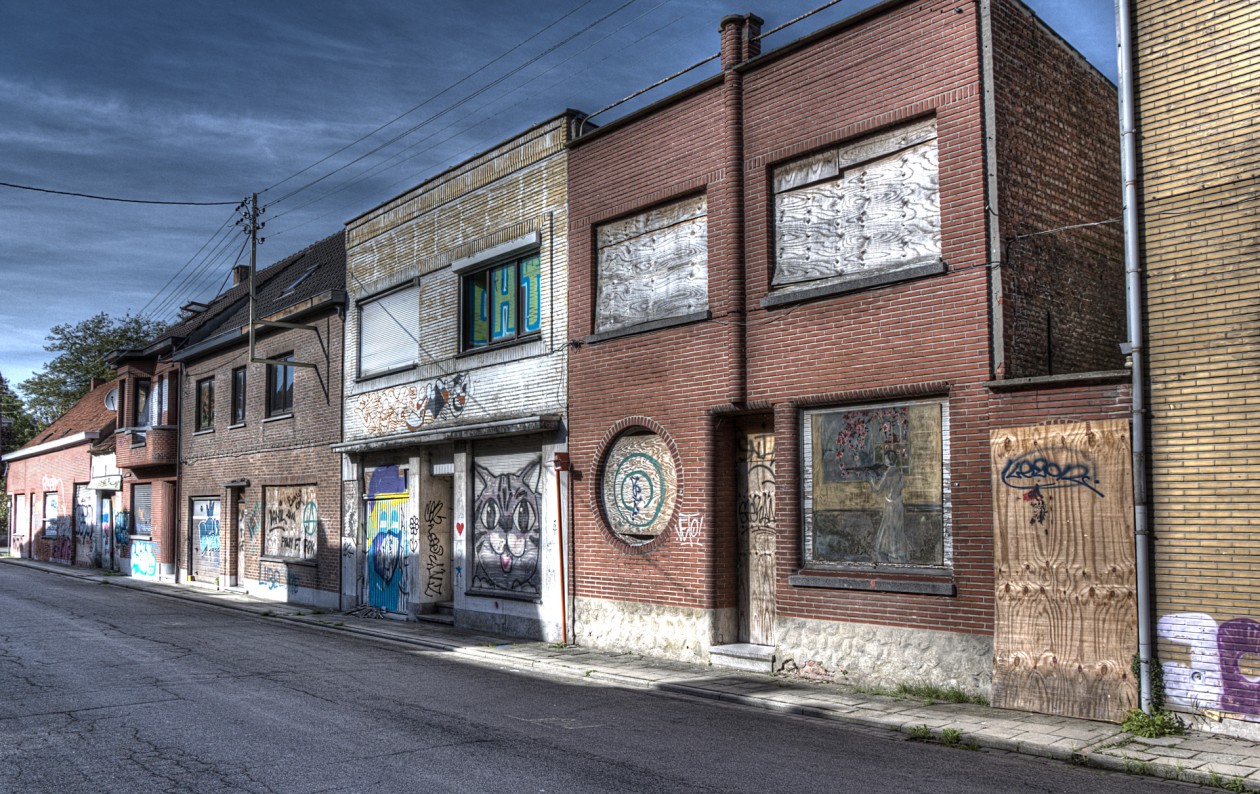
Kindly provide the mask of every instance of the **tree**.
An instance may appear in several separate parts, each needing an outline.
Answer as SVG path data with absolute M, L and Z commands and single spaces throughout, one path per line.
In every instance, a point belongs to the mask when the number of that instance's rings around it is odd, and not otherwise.
M 46 338 L 45 351 L 57 354 L 43 369 L 21 384 L 20 388 L 27 397 L 26 407 L 40 427 L 46 426 L 66 411 L 90 389 L 92 378 L 110 379 L 117 373 L 106 361 L 106 355 L 113 350 L 143 346 L 166 330 L 165 323 L 128 314 L 121 318 L 114 318 L 102 312 L 76 324 L 61 324 L 53 327 Z
M 0 454 L 11 452 L 33 439 L 39 428 L 24 406 L 22 400 L 10 388 L 6 379 L 0 373 Z M 7 491 L 6 477 L 0 474 L 0 546 L 7 545 L 7 534 L 9 501 L 4 495 Z

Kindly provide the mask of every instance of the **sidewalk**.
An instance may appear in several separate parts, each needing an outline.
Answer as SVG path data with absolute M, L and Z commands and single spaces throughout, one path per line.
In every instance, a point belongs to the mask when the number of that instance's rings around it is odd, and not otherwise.
M 1260 791 L 1260 744 L 1206 733 L 1150 739 L 1135 738 L 1111 724 L 964 704 L 931 704 L 918 700 L 859 693 L 841 685 L 731 671 L 570 646 L 561 647 L 462 630 L 438 623 L 365 618 L 343 613 L 319 613 L 305 607 L 266 601 L 241 594 L 106 575 L 101 571 L 0 557 L 0 562 L 245 612 L 267 618 L 455 654 L 476 663 L 596 680 L 619 686 L 654 690 L 886 730 L 946 744 L 956 744 L 961 749 L 990 748 L 1090 766 L 1241 791 Z

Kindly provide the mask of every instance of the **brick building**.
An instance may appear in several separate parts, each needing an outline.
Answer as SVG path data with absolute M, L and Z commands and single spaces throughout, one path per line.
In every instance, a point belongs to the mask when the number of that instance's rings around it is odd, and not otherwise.
M 1260 65 L 1253 55 L 1260 10 L 1254 3 L 1157 0 L 1131 0 L 1133 71 L 1136 87 L 1139 242 L 1145 285 L 1149 390 L 1152 544 L 1157 645 L 1167 706 L 1192 718 L 1198 728 L 1260 738 L 1260 691 L 1254 662 L 1260 650 L 1260 589 L 1254 572 L 1260 553 L 1256 530 L 1260 515 L 1254 484 L 1260 473 L 1260 427 L 1255 304 L 1260 299 L 1255 226 L 1255 197 L 1260 148 L 1254 110 L 1260 98 Z
M 570 447 L 574 469 L 575 627 L 577 641 L 595 646 L 867 684 L 928 683 L 992 696 L 997 704 L 1115 719 L 1134 699 L 1127 668 L 1134 641 L 1132 548 L 1126 388 L 1122 368 L 1123 284 L 1118 226 L 1084 225 L 1120 214 L 1114 88 L 1018 1 L 990 0 L 967 4 L 890 1 L 772 52 L 760 53 L 760 20 L 753 15 L 728 17 L 721 24 L 721 74 L 576 139 L 570 152 Z
M 248 267 L 238 270 L 238 283 L 208 307 L 214 330 L 171 354 L 182 370 L 180 402 L 188 407 L 179 419 L 178 562 L 180 580 L 211 587 L 235 587 L 261 597 L 336 609 L 340 607 L 341 468 L 339 459 L 328 447 L 341 439 L 341 418 L 345 264 L 344 234 L 337 233 L 255 273 L 254 334 L 251 347 Z
M 7 470 L 7 491 L 10 504 L 10 553 L 14 556 L 78 566 L 116 568 L 126 551 L 126 542 L 114 546 L 114 516 L 126 506 L 121 500 L 119 472 L 113 468 L 112 441 L 120 381 L 113 380 L 94 383 L 92 389 L 26 445 L 0 458 Z
M 456 166 L 347 223 L 347 288 L 351 299 L 346 332 L 344 440 L 346 501 L 342 580 L 344 595 L 367 609 L 400 614 L 452 613 L 455 625 L 546 639 L 563 639 L 561 534 L 564 492 L 554 459 L 565 450 L 567 241 L 567 150 L 578 115 L 568 111 Z

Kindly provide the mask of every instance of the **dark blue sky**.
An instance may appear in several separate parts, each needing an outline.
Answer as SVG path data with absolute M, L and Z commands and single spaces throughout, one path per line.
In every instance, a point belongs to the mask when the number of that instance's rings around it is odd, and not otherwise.
M 769 30 L 822 4 L 824 0 L 549 0 L 363 0 L 221 0 L 215 3 L 77 0 L 46 0 L 36 3 L 3 3 L 0 14 L 0 181 L 81 193 L 178 201 L 233 201 L 281 182 L 420 104 L 428 103 L 355 146 L 261 195 L 270 206 L 259 264 L 271 263 L 339 229 L 346 220 L 508 136 L 569 106 L 590 113 L 717 51 L 717 22 L 728 13 L 757 13 Z M 46 333 L 54 324 L 81 320 L 101 311 L 173 318 L 181 304 L 217 294 L 244 241 L 231 225 L 232 207 L 163 207 L 103 202 L 0 188 L 0 373 L 16 384 L 43 366 Z M 1036 12 L 1114 82 L 1116 73 L 1113 0 L 1026 0 Z M 765 40 L 770 50 L 873 4 L 872 0 L 846 0 Z M 699 71 L 648 96 L 654 100 L 712 72 Z M 343 169 L 289 198 L 276 200 L 337 168 Z M 419 124 L 415 131 L 354 163 L 350 162 Z

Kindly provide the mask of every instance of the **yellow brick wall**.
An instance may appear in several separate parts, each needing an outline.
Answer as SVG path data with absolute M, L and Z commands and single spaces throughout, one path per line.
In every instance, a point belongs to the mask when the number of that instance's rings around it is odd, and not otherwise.
M 1260 235 L 1260 123 L 1256 122 L 1260 99 L 1260 4 L 1250 0 L 1134 0 L 1134 22 L 1141 178 L 1142 245 L 1146 270 L 1151 422 L 1152 513 L 1159 647 L 1170 707 L 1225 718 L 1226 732 L 1253 733 L 1260 718 L 1260 688 L 1235 673 L 1257 676 L 1251 660 L 1260 648 L 1260 530 L 1260 272 L 1257 240 Z

